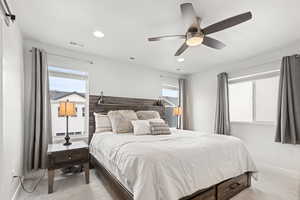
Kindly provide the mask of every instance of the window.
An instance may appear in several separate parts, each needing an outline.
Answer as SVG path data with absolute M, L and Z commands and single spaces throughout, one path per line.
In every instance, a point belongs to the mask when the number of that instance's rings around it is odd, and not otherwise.
M 279 77 L 277 76 L 275 77 L 258 80 L 255 83 L 256 93 L 255 97 L 256 107 L 255 111 L 256 121 L 271 122 L 276 122 L 277 106 L 278 89 L 279 83 Z
M 65 132 L 60 132 L 62 133 L 56 133 L 56 136 L 65 136 Z
M 229 98 L 230 120 L 233 122 L 247 122 L 270 123 L 274 124 L 276 120 L 277 104 L 278 89 L 279 81 L 279 77 L 277 73 L 271 74 L 257 77 L 253 77 L 252 79 L 247 78 L 247 80 L 233 81 L 229 81 Z
M 58 116 L 59 117 L 63 117 L 59 114 L 60 112 L 60 106 L 58 106 L 58 114 L 57 112 Z
M 85 107 L 82 107 L 82 117 L 85 117 Z
M 162 91 L 162 96 L 165 97 L 178 98 L 178 94 L 179 92 L 177 88 L 163 88 Z
M 177 117 L 173 115 L 173 108 L 177 106 L 178 106 L 179 98 L 179 92 L 178 87 L 174 86 L 163 86 L 162 91 L 162 97 L 166 103 L 165 112 L 166 121 L 170 127 L 176 127 L 177 123 Z
M 230 120 L 233 121 L 249 122 L 252 121 L 253 111 L 252 107 L 253 103 L 253 92 L 252 87 L 253 89 L 253 83 L 251 82 L 242 82 L 240 83 L 230 84 L 229 87 L 229 92 L 230 112 Z
M 74 136 L 77 135 L 87 135 L 87 120 L 84 114 L 77 112 L 81 112 L 83 107 L 86 107 L 87 102 L 86 97 L 88 93 L 87 87 L 88 89 L 87 83 L 88 77 L 86 72 L 72 70 L 49 66 L 49 83 L 51 103 L 52 119 L 52 132 L 53 137 L 58 137 L 65 136 L 66 128 L 66 117 L 59 117 L 59 103 L 62 101 L 66 101 L 68 100 L 75 103 L 76 116 L 69 117 L 69 134 Z
M 75 108 L 75 115 L 71 116 L 72 117 L 77 117 L 78 114 L 78 110 L 76 106 Z

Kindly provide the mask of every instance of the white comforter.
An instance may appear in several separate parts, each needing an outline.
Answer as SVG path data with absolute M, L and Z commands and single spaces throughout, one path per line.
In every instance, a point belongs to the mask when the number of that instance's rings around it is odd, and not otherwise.
M 152 136 L 148 135 L 140 136 L 135 136 L 131 134 L 120 134 L 106 133 L 94 134 L 91 144 L 91 153 L 97 157 L 97 152 L 104 156 L 108 162 L 103 164 L 133 193 L 135 200 L 176 200 L 193 193 L 200 189 L 206 188 L 222 181 L 239 175 L 245 172 L 250 171 L 255 172 L 256 168 L 245 146 L 241 140 L 231 136 L 227 136 L 204 134 L 188 131 L 177 132 L 170 135 Z M 114 169 L 110 170 L 107 163 L 111 163 Z

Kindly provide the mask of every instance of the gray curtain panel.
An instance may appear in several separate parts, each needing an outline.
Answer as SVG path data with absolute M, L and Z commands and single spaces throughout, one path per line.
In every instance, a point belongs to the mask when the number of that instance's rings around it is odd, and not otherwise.
M 300 56 L 294 55 L 295 56 L 290 56 L 282 58 L 282 62 L 280 74 L 279 92 L 278 99 L 278 110 L 277 121 L 276 136 L 275 141 L 278 142 L 290 144 L 300 144 Z
M 186 129 L 187 123 L 187 118 L 185 110 L 186 108 L 186 80 L 184 79 L 179 79 L 179 107 L 181 107 L 183 112 L 182 116 L 179 116 L 178 119 L 178 125 L 179 129 Z
M 36 48 L 32 48 L 32 63 L 30 66 L 26 66 L 24 82 L 25 82 L 24 94 L 25 102 L 25 109 L 24 107 L 25 115 L 25 160 L 24 166 L 25 168 L 25 173 L 30 171 L 48 167 L 47 166 L 47 147 L 49 143 L 52 143 L 51 116 L 51 111 L 49 94 L 49 90 L 48 69 L 46 52 Z
M 215 119 L 215 127 L 214 131 L 216 134 L 229 135 L 230 135 L 230 127 L 229 108 L 229 103 L 228 84 L 228 77 L 227 73 L 223 72 L 223 73 L 217 75 L 217 101 Z

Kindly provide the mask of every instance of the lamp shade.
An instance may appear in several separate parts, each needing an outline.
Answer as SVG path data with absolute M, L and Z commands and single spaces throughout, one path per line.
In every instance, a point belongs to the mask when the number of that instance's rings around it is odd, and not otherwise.
M 182 114 L 182 108 L 180 107 L 177 107 L 173 108 L 173 115 L 176 116 L 181 116 Z
M 65 102 L 60 102 L 59 105 L 59 116 L 75 116 L 76 114 L 75 103 L 67 101 L 63 101 Z

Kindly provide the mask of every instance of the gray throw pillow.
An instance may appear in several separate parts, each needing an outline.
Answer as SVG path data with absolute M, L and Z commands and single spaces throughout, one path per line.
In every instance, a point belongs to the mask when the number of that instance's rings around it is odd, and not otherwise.
M 166 123 L 158 122 L 149 121 L 150 125 L 151 134 L 154 135 L 167 135 L 171 134 L 171 132 L 167 124 Z

